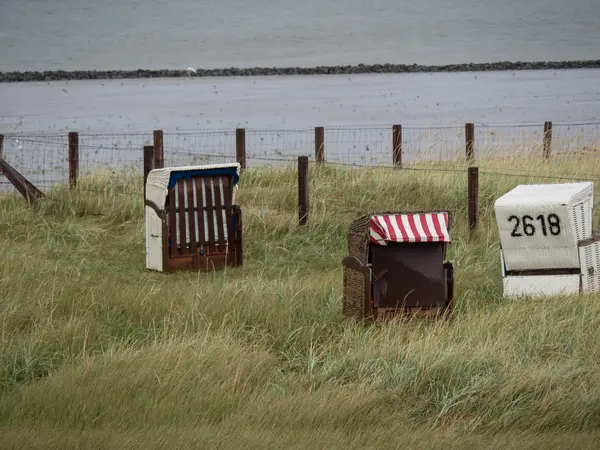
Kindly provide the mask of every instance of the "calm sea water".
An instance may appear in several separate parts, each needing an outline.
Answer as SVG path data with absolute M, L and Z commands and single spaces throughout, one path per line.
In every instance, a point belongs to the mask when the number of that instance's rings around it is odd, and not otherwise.
M 600 122 L 600 69 L 589 70 L 292 77 L 198 78 L 135 80 L 104 80 L 39 83 L 0 83 L 0 133 L 6 133 L 4 152 L 6 159 L 40 188 L 66 180 L 66 132 L 80 131 L 80 166 L 83 171 L 99 165 L 118 167 L 130 163 L 141 166 L 141 146 L 151 142 L 153 129 L 164 129 L 167 164 L 231 161 L 235 145 L 234 127 L 248 127 L 247 148 L 250 166 L 260 165 L 265 158 L 290 158 L 314 152 L 312 126 L 349 126 L 354 128 L 326 131 L 327 160 L 359 164 L 390 163 L 391 123 L 404 124 L 404 160 L 445 159 L 463 151 L 465 121 L 477 123 L 476 151 L 515 153 L 540 140 L 543 121 L 553 120 L 556 151 L 595 145 L 600 141 L 599 126 L 561 125 L 557 122 Z M 136 0 L 0 0 L 0 70 L 64 70 L 257 66 L 301 66 L 391 62 L 433 64 L 527 60 L 600 59 L 600 1 L 512 0 L 384 0 L 369 2 L 354 0 L 195 0 L 148 1 Z M 502 123 L 535 123 L 532 127 L 502 127 Z M 429 125 L 449 125 L 451 129 L 429 130 Z
M 394 63 L 443 64 L 447 63 L 534 60 L 600 59 L 600 0 L 379 0 L 169 0 L 0 0 L 0 70 L 103 69 L 274 66 L 299 66 L 389 62 Z

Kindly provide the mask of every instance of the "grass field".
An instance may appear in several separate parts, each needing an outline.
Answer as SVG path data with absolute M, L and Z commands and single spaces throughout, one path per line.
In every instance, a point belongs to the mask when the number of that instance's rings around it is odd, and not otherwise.
M 244 212 L 244 267 L 211 273 L 182 272 L 168 275 L 146 271 L 141 181 L 108 174 L 81 179 L 77 193 L 60 189 L 50 194 L 36 214 L 18 196 L 0 199 L 0 448 L 274 448 L 596 448 L 600 433 L 600 295 L 514 301 L 502 299 L 497 231 L 492 210 L 495 199 L 520 183 L 549 182 L 540 176 L 596 179 L 600 166 L 592 154 L 551 160 L 529 159 L 480 162 L 480 227 L 471 237 L 467 229 L 466 165 L 445 166 L 443 171 L 310 167 L 311 205 L 309 226 L 297 228 L 296 167 L 278 171 L 251 169 L 242 175 L 237 199 Z M 346 322 L 341 315 L 342 258 L 346 253 L 346 228 L 352 220 L 373 209 L 451 209 L 455 220 L 449 257 L 456 261 L 455 319 L 450 322 L 413 322 L 364 327 Z

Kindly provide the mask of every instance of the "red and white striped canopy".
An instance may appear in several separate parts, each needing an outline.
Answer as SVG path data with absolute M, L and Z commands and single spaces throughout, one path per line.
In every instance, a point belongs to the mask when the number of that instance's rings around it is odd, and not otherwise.
M 450 242 L 450 238 L 448 228 L 448 216 L 447 212 L 433 212 L 431 213 L 414 213 L 383 215 L 375 215 L 371 217 L 370 226 L 370 241 L 380 245 L 387 245 L 387 242 Z

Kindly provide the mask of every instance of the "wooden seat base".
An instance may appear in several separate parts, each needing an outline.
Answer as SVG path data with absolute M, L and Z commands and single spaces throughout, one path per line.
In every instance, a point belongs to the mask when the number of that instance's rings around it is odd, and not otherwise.
M 437 319 L 439 318 L 450 319 L 452 315 L 452 311 L 451 306 L 445 306 L 443 307 L 417 308 L 374 308 L 372 318 L 375 323 L 383 323 L 392 320 L 409 320 L 414 317 L 421 318 L 428 318 Z
M 181 256 L 172 256 L 167 258 L 165 266 L 165 271 L 186 270 L 215 270 L 227 267 L 235 267 L 241 265 L 238 254 L 230 251 L 226 253 L 217 253 L 209 255 L 201 254 L 198 251 L 194 254 L 189 254 Z

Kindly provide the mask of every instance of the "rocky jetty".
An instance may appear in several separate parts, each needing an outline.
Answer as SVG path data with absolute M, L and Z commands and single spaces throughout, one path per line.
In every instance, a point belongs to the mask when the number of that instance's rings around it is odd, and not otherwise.
M 36 71 L 14 72 L 0 72 L 0 82 L 28 82 L 74 80 L 123 79 L 194 77 L 267 76 L 302 75 L 320 75 L 327 74 L 332 75 L 378 73 L 411 73 L 456 72 L 502 71 L 531 70 L 555 70 L 593 68 L 600 68 L 600 60 L 580 60 L 572 61 L 509 62 L 452 64 L 448 65 L 417 65 L 391 64 L 320 66 L 307 68 L 299 67 L 270 67 L 206 69 L 197 68 L 195 72 L 186 70 L 126 70 Z

